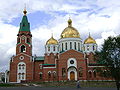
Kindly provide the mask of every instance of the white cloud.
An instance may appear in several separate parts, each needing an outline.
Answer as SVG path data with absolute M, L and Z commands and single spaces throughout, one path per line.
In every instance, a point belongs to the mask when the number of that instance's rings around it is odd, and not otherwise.
M 67 21 L 69 17 L 69 13 L 73 21 L 73 25 L 80 33 L 81 37 L 83 40 L 87 37 L 89 32 L 91 32 L 92 37 L 96 39 L 97 42 L 99 47 L 100 47 L 104 40 L 105 39 L 110 35 L 114 35 L 115 36 L 119 34 L 120 33 L 119 28 L 120 30 L 120 11 L 120 1 L 118 0 L 110 0 L 109 2 L 105 0 L 19 0 L 9 0 L 11 1 L 6 0 L 2 0 L 0 4 L 0 9 L 1 13 L 0 14 L 0 52 L 1 50 L 0 55 L 1 58 L 0 63 L 0 67 L 5 68 L 4 70 L 5 70 L 8 64 L 10 57 L 15 53 L 16 39 L 19 28 L 15 26 L 8 24 L 4 23 L 7 22 L 12 22 L 12 20 L 16 18 L 22 14 L 21 12 L 22 12 L 25 3 L 27 4 L 27 8 L 28 14 L 33 13 L 38 11 L 42 11 L 46 13 L 51 14 L 53 18 L 49 20 L 47 25 L 39 26 L 32 30 L 33 40 L 33 54 L 42 55 L 44 54 L 44 46 L 47 40 L 51 37 L 51 33 L 53 32 L 55 38 L 58 39 L 60 38 L 60 35 L 65 27 L 67 27 Z M 61 15 L 55 12 L 57 11 L 61 13 L 68 13 L 64 15 Z M 83 11 L 86 10 L 88 11 Z M 40 17 L 39 15 L 38 18 Z

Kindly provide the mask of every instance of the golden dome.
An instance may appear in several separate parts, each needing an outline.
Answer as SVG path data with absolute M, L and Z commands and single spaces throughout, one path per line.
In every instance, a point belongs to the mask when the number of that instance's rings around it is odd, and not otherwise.
M 87 44 L 96 43 L 96 42 L 90 35 L 89 33 L 89 37 L 84 41 L 84 44 Z
M 72 20 L 70 18 L 68 21 L 68 27 L 66 27 L 63 31 L 61 35 L 61 38 L 80 38 L 79 32 L 73 27 L 72 26 Z
M 57 40 L 53 38 L 53 35 L 46 43 L 46 45 L 54 44 L 58 44 L 58 41 Z

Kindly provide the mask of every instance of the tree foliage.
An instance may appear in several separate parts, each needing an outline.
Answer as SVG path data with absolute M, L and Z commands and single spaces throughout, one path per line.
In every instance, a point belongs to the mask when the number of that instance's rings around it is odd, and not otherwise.
M 106 72 L 102 72 L 102 73 L 106 73 L 105 77 L 106 75 L 106 77 L 109 76 L 113 78 L 117 81 L 119 82 L 120 80 L 120 36 L 115 36 L 117 37 L 108 37 L 108 39 L 104 40 L 104 45 L 103 43 L 102 48 L 100 52 L 96 52 L 96 56 L 98 63 L 99 63 L 105 66 L 106 70 Z M 108 76 L 107 74 L 108 72 Z

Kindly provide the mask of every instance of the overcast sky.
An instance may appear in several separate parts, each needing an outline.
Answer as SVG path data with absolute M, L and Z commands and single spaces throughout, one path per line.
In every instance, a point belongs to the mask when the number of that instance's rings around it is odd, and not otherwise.
M 67 27 L 67 21 L 69 17 L 70 16 L 73 22 L 73 27 L 74 27 L 78 30 L 83 41 L 88 37 L 90 31 L 91 35 L 96 41 L 100 50 L 100 47 L 104 40 L 105 39 L 109 36 L 115 36 L 119 34 L 120 32 L 120 0 L 0 0 L 0 72 L 9 69 L 9 65 L 10 57 L 15 54 L 16 44 L 17 34 L 19 29 L 19 25 L 21 21 L 23 14 L 23 10 L 25 6 L 25 2 L 26 3 L 27 13 L 28 11 L 27 16 L 31 26 L 31 30 L 33 37 L 33 55 L 40 55 L 38 56 L 44 55 L 44 46 L 47 40 L 51 37 L 51 33 L 53 33 L 54 38 L 59 39 L 61 34 L 65 27 Z

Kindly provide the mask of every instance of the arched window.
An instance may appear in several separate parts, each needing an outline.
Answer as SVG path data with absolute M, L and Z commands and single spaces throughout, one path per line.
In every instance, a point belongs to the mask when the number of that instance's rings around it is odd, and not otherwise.
M 26 52 L 26 48 L 23 44 L 21 47 L 21 52 Z
M 53 78 L 56 78 L 56 72 L 54 70 L 53 74 Z
M 89 78 L 92 78 L 92 73 L 93 72 L 89 71 Z
M 51 78 L 51 72 L 48 72 L 48 78 Z
M 87 45 L 87 49 L 89 52 L 89 45 Z
M 48 51 L 50 51 L 50 46 L 48 46 Z
M 78 43 L 78 51 L 80 51 L 80 43 Z
M 67 43 L 65 43 L 66 51 L 67 49 Z
M 40 79 L 42 79 L 42 75 L 43 76 L 41 71 L 40 74 Z
M 95 46 L 93 44 L 93 52 L 95 50 Z
M 55 51 L 55 46 L 53 46 L 53 51 Z
M 96 78 L 96 71 L 93 72 L 94 78 Z
M 72 42 L 70 42 L 70 49 L 72 49 Z
M 74 42 L 74 47 L 76 51 L 76 42 Z

